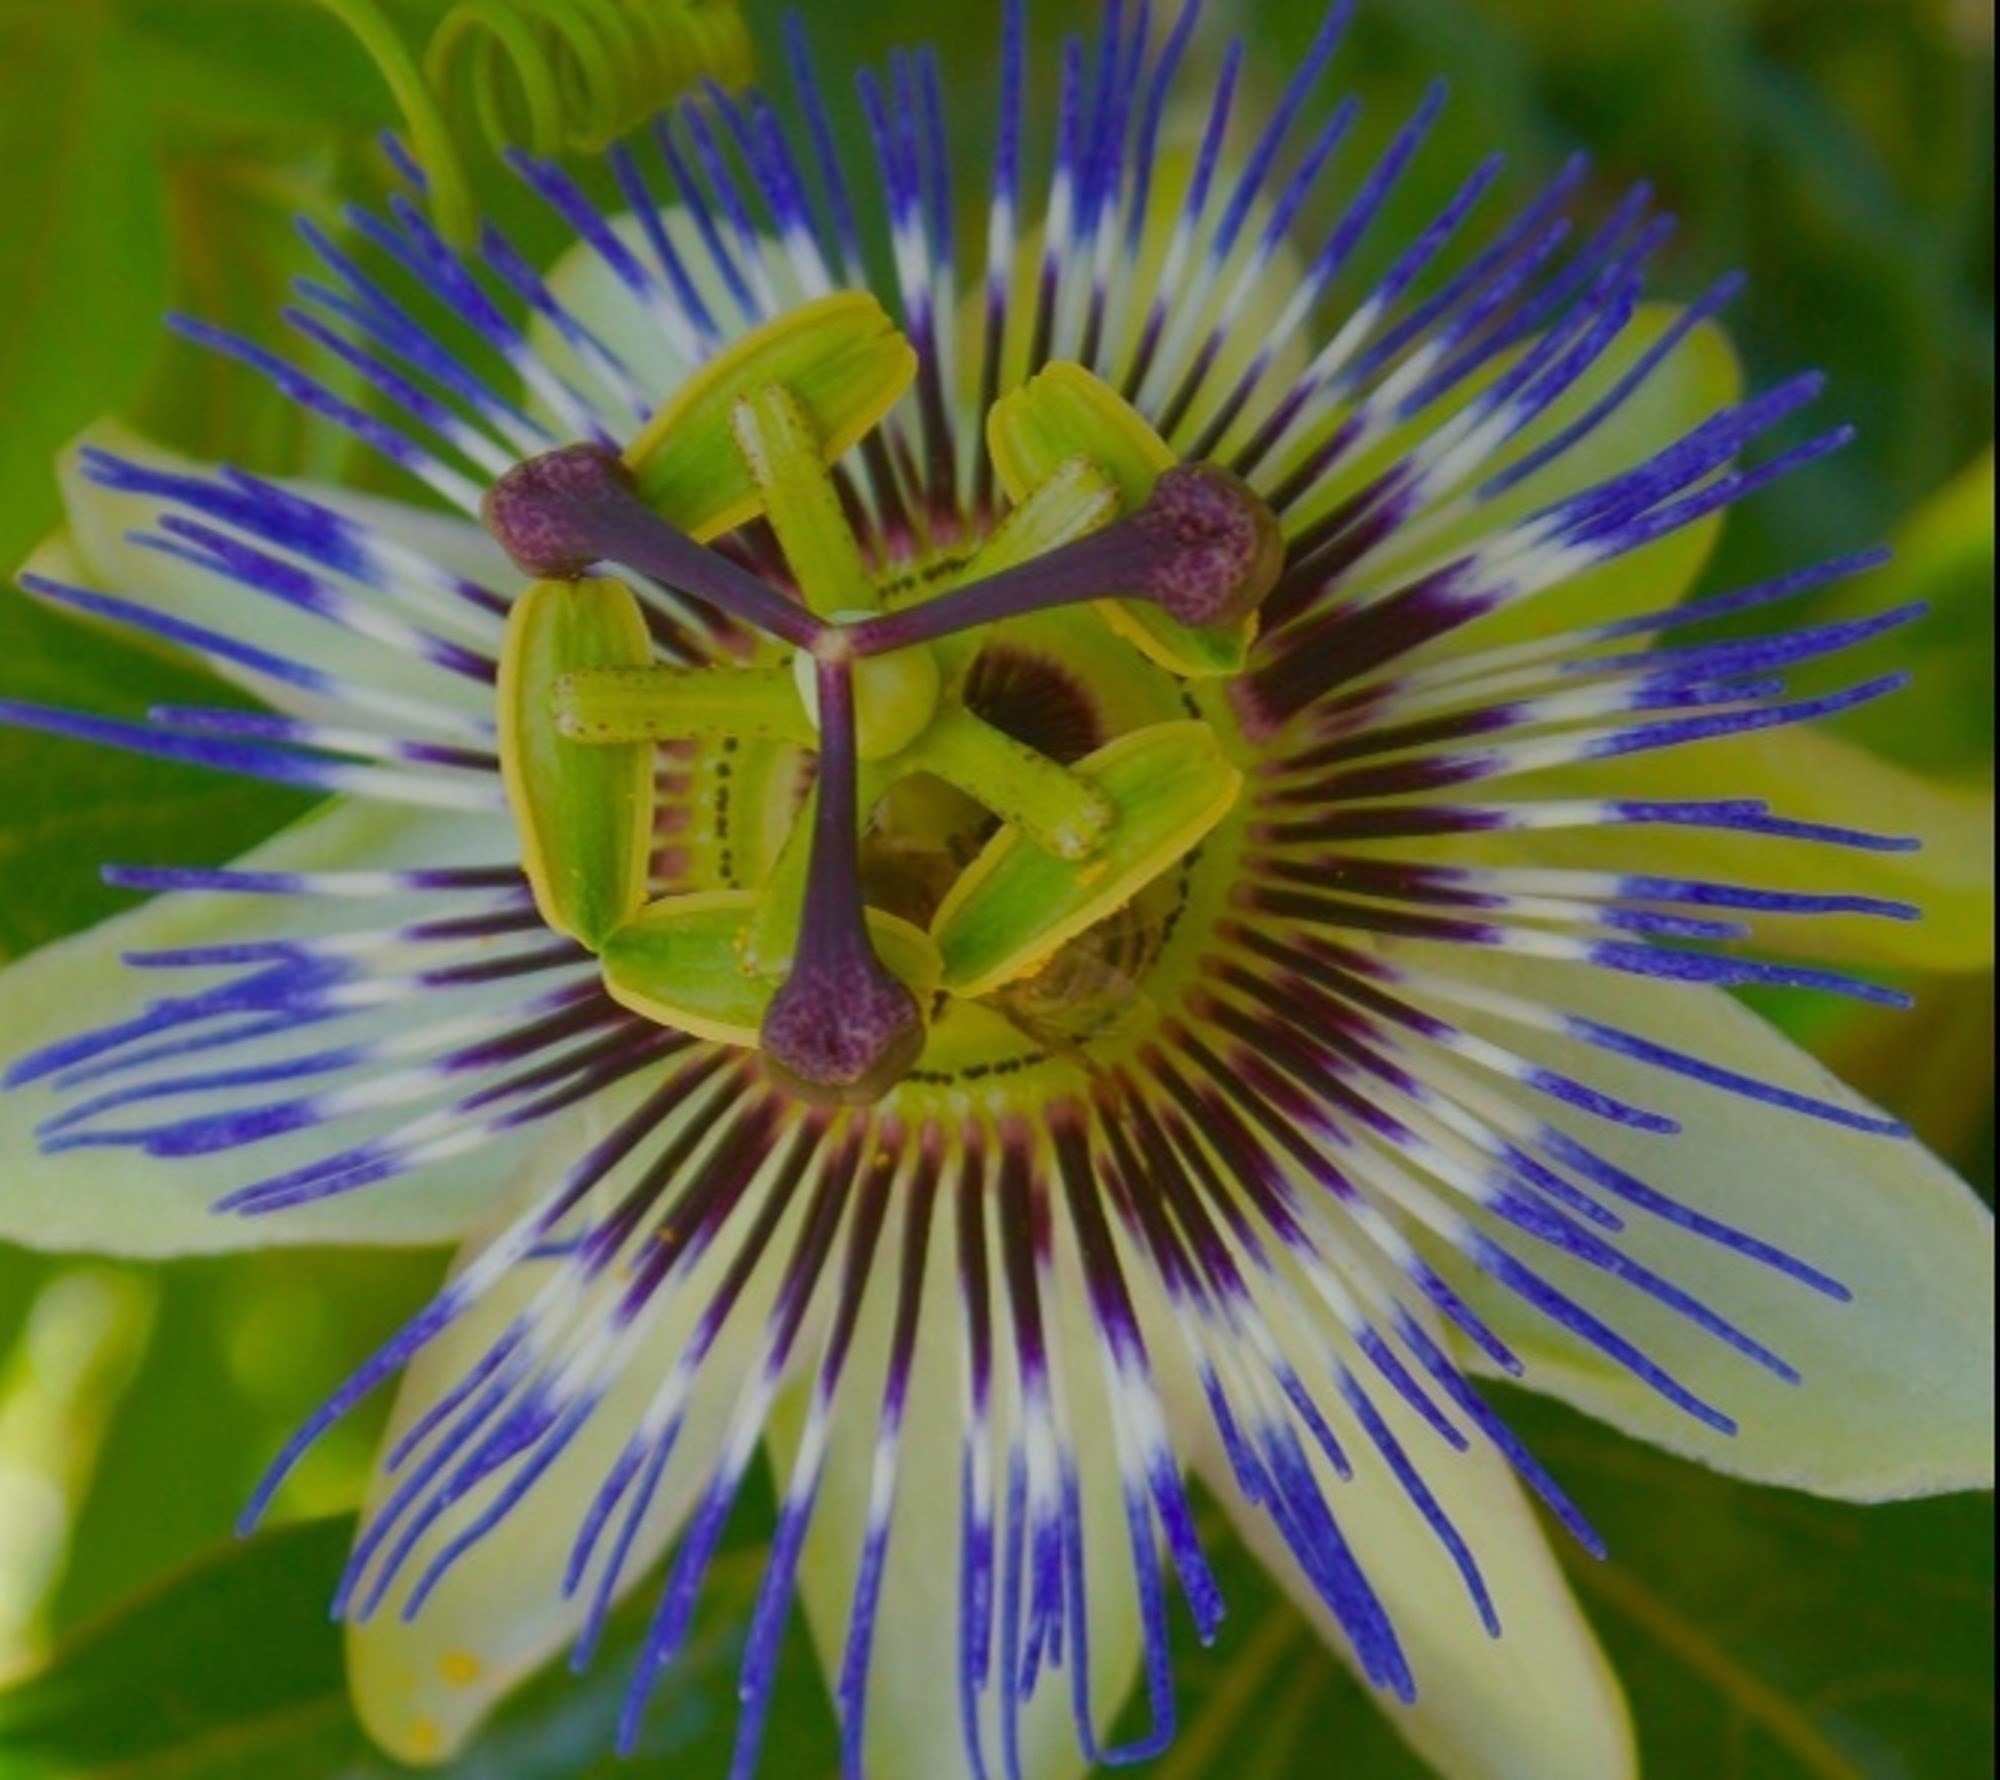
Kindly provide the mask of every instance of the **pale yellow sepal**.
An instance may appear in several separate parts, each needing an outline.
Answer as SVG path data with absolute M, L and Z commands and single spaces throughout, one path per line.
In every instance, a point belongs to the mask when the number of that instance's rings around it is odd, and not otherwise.
M 402 1616 L 403 1594 L 393 1591 L 374 1616 L 346 1630 L 347 1679 L 357 1714 L 372 1739 L 402 1762 L 429 1769 L 453 1760 L 507 1695 L 573 1645 L 591 1604 L 596 1574 L 577 1592 L 565 1592 L 565 1575 L 587 1508 L 707 1312 L 739 1249 L 727 1233 L 636 1335 L 621 1364 L 599 1373 L 607 1396 L 557 1462 L 450 1574 L 411 1621 Z M 617 1596 L 646 1587 L 713 1471 L 728 1419 L 738 1404 L 769 1321 L 794 1220 L 788 1219 L 749 1278 L 692 1392 L 680 1437 L 634 1538 Z M 453 1389 L 562 1270 L 562 1260 L 517 1263 L 476 1306 L 416 1358 L 403 1376 L 384 1452 Z M 642 1077 L 594 1101 L 588 1125 L 549 1137 L 528 1177 L 538 1193 L 633 1112 L 658 1083 Z M 408 1581 L 422 1574 L 429 1559 L 488 1506 L 505 1473 L 462 1496 L 413 1555 Z M 605 1326 L 628 1277 L 611 1269 L 577 1314 L 592 1326 Z M 665 1111 L 657 1140 L 672 1144 L 713 1106 L 695 1096 Z M 389 1502 L 404 1476 L 379 1464 L 368 1495 L 373 1510 Z M 461 1257 L 468 1264 L 485 1245 L 476 1235 Z
M 1846 1286 L 1853 1301 L 1840 1303 L 1731 1250 L 1632 1210 L 1619 1248 L 1762 1340 L 1804 1375 L 1798 1386 L 1777 1379 L 1677 1315 L 1587 1265 L 1544 1249 L 1533 1256 L 1537 1269 L 1741 1426 L 1733 1438 L 1708 1428 L 1476 1271 L 1462 1277 L 1468 1299 L 1527 1363 L 1526 1385 L 1560 1397 L 1630 1433 L 1733 1474 L 1856 1501 L 1891 1499 L 1992 1487 L 1994 1454 L 1994 1259 L 1992 1214 L 1955 1175 L 1914 1141 L 1861 1133 L 1704 1086 L 1682 1076 L 1448 1002 L 1443 989 L 1422 996 L 1440 1012 L 1542 1064 L 1681 1123 L 1680 1135 L 1659 1136 L 1604 1124 L 1530 1096 L 1535 1115 L 1566 1128 L 1608 1161 L 1691 1208 L 1781 1247 Z M 1719 990 L 1629 979 L 1595 968 L 1398 941 L 1384 955 L 1471 986 L 1629 1031 L 1743 1076 L 1863 1111 L 1873 1111 L 1765 1021 Z
M 1991 970 L 1994 960 L 1994 802 L 1990 789 L 1931 780 L 1820 729 L 1789 728 L 1541 774 L 1518 785 L 1522 797 L 1756 800 L 1784 819 L 1918 840 L 1918 850 L 1881 852 L 1681 826 L 1618 826 L 1393 844 L 1383 851 L 1450 862 L 1662 875 L 1799 893 L 1863 895 L 1916 906 L 1924 918 L 1915 921 L 1856 915 L 1748 916 L 1761 950 L 1874 967 L 1957 975 Z
M 1340 1482 L 1317 1453 L 1312 1461 L 1329 1506 L 1380 1599 L 1412 1666 L 1418 1695 L 1410 1706 L 1378 1694 L 1373 1697 L 1397 1731 L 1443 1780 L 1638 1780 L 1638 1752 L 1623 1688 L 1562 1574 L 1555 1552 L 1504 1458 L 1483 1442 L 1466 1453 L 1451 1452 L 1386 1389 L 1370 1392 L 1478 1563 L 1502 1623 L 1502 1637 L 1488 1636 L 1448 1555 L 1359 1428 L 1336 1419 L 1336 1430 L 1356 1464 L 1352 1481 Z M 1199 1401 L 1189 1400 L 1186 1412 L 1205 1421 L 1181 1430 L 1196 1455 L 1196 1471 L 1247 1544 L 1329 1647 L 1351 1664 L 1356 1659 L 1334 1616 L 1308 1583 L 1296 1555 L 1264 1511 L 1245 1500 Z
M 315 1126 L 176 1168 L 125 1145 L 43 1154 L 36 1143 L 36 1126 L 75 1105 L 74 1097 L 39 1082 L 0 1093 L 0 1241 L 43 1250 L 157 1258 L 299 1245 L 428 1246 L 453 1242 L 521 1177 L 528 1140 L 507 1134 L 377 1190 L 344 1193 L 270 1217 L 219 1215 L 211 1208 L 234 1191 L 326 1158 L 333 1148 L 379 1140 L 412 1116 L 409 1107 L 392 1105 L 327 1127 Z M 150 987 L 123 959 L 127 953 L 279 940 L 305 942 L 362 928 L 406 926 L 436 916 L 436 896 L 415 893 L 366 902 L 330 897 L 166 895 L 0 969 L 0 1065 L 99 1025 L 131 1018 L 144 1008 Z M 514 844 L 507 818 L 498 812 L 444 812 L 337 799 L 236 862 L 244 871 L 272 873 L 487 868 L 509 862 Z M 330 1042 L 363 1044 L 409 1032 L 410 1008 L 399 1002 L 273 1043 L 267 1061 L 324 1048 Z M 491 1007 L 490 992 L 437 988 L 426 992 L 423 1017 L 443 1022 Z M 576 1143 L 576 1112 L 565 1112 L 543 1127 L 558 1142 Z
M 863 1770 L 870 1780 L 975 1780 L 958 1703 L 961 1668 L 962 1441 L 966 1399 L 953 1193 L 942 1193 L 926 1254 L 921 1318 L 910 1378 L 904 1437 L 893 1472 L 896 1493 L 868 1676 Z M 1065 1236 L 1056 1237 L 1055 1288 L 1046 1301 L 1049 1360 L 1067 1407 L 1082 1529 L 1080 1562 L 1090 1655 L 1089 1709 L 1099 1736 L 1107 1739 L 1139 1673 L 1143 1637 L 1110 1398 L 1081 1272 Z M 841 1674 L 871 1504 L 882 1483 L 877 1414 L 898 1302 L 885 1268 L 873 1283 L 857 1323 L 846 1396 L 829 1429 L 824 1481 L 801 1561 L 799 1595 L 825 1675 Z M 1033 1695 L 1022 1704 L 1017 1734 L 1023 1780 L 1081 1780 L 1091 1770 L 1078 1745 L 1071 1673 L 1045 1664 Z M 996 1538 L 1005 1551 L 1006 1450 L 1024 1420 L 1010 1355 L 996 1364 L 990 1462 L 997 1477 Z M 777 1403 L 765 1436 L 777 1489 L 791 1480 L 807 1419 L 804 1382 Z M 998 1685 L 986 1688 L 976 1707 L 991 1777 L 1003 1772 Z M 885 1253 L 903 1252 L 900 1208 L 885 1240 Z

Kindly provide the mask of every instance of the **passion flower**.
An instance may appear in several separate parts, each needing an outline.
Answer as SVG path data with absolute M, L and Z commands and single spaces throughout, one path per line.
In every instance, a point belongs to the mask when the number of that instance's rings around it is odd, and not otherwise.
M 438 1298 L 303 1429 L 252 1510 L 328 1425 L 401 1372 L 404 1393 L 341 1598 L 364 1719 L 401 1756 L 449 1756 L 500 1694 L 668 1562 L 625 1723 L 634 1744 L 760 1447 L 777 1467 L 779 1522 L 745 1651 L 738 1773 L 756 1766 L 783 1627 L 799 1594 L 833 1679 L 849 1773 L 1048 1775 L 1158 1751 L 1173 1733 L 1170 1596 L 1212 1637 L 1224 1616 L 1186 1478 L 1198 1476 L 1444 1771 L 1616 1776 L 1633 1765 L 1622 1705 L 1515 1480 L 1589 1548 L 1588 1524 L 1480 1394 L 1478 1373 L 1512 1376 L 1717 1465 L 1858 1497 L 1970 1486 L 1990 1474 L 1990 1223 L 1962 1186 L 1727 996 L 1755 984 L 1895 1000 L 1848 969 L 1781 961 L 1792 933 L 1897 931 L 1904 842 L 1847 821 L 1772 804 L 1801 726 L 1894 688 L 1791 684 L 1911 614 L 1748 634 L 1745 624 L 1874 558 L 1686 602 L 1719 511 L 1840 445 L 1841 430 L 1766 449 L 1818 380 L 1739 399 L 1711 319 L 1729 288 L 1675 313 L 1641 300 L 1664 226 L 1638 193 L 1589 230 L 1569 219 L 1578 168 L 1473 241 L 1493 163 L 1397 252 L 1376 227 L 1439 110 L 1435 96 L 1358 176 L 1331 175 L 1355 108 L 1320 104 L 1342 10 L 1273 104 L 1249 116 L 1242 52 L 1197 71 L 1198 7 L 1137 5 L 1065 45 L 1046 202 L 1034 204 L 1025 29 L 1009 6 L 982 267 L 960 247 L 938 69 L 920 54 L 861 84 L 877 165 L 846 166 L 804 52 L 790 101 L 709 95 L 609 159 L 626 208 L 606 216 L 553 164 L 518 162 L 579 243 L 547 278 L 492 228 L 461 254 L 406 200 L 332 240 L 292 322 L 367 378 L 381 411 L 356 407 L 262 347 L 193 323 L 464 518 L 91 444 L 72 469 L 72 534 L 27 581 L 40 597 L 194 654 L 265 696 L 269 710 L 166 710 L 141 723 L 8 703 L 0 720 L 325 792 L 338 801 L 236 868 L 113 872 L 159 901 L 0 977 L 0 1009 L 48 1041 L 14 1064 L 5 1227 L 36 1240 L 161 1250 L 262 1240 L 466 1241 Z M 1105 1729 L 1143 1670 L 1153 1728 L 1120 1750 Z

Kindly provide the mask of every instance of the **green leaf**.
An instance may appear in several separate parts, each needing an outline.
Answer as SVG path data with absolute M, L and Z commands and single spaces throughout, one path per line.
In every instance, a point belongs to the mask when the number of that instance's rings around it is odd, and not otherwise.
M 16 1780 L 51 1780 L 108 1766 L 147 1763 L 206 1742 L 217 1745 L 301 1714 L 337 1695 L 341 1684 L 339 1642 L 325 1611 L 327 1581 L 337 1572 L 352 1530 L 346 1521 L 319 1521 L 285 1529 L 241 1551 L 224 1551 L 81 1636 L 47 1671 L 0 1697 L 0 1742 Z
M 398 119 L 393 99 L 370 60 L 346 30 L 316 3 L 273 5 L 270 0 L 120 0 L 119 19 L 145 58 L 154 103 L 162 122 L 178 137 L 189 132 L 240 139 L 247 131 L 292 141 L 328 129 L 361 132 L 390 127 Z
M 132 900 L 104 888 L 98 873 L 105 863 L 219 864 L 282 827 L 308 806 L 299 795 L 134 756 L 0 729 L 0 930 L 0 959 L 21 955 L 114 912 Z M 61 618 L 22 595 L 0 591 L 0 695 L 134 717 L 150 703 L 241 703 L 212 679 L 155 653 L 125 647 L 100 629 Z
M 101 0 L 61 6 L 14 6 L 0 13 L 0 165 L 9 169 L 5 227 L 0 229 L 0 434 L 0 570 L 11 571 L 60 511 L 50 463 L 58 447 L 96 413 L 125 401 L 137 387 L 153 354 L 169 286 L 164 191 L 148 147 L 146 92 L 141 62 L 116 35 Z
M 326 1614 L 354 1530 L 343 1517 L 288 1526 L 224 1549 L 83 1633 L 42 1672 L 0 1696 L 0 1768 L 10 1780 L 78 1780 L 113 1770 L 124 1780 L 267 1780 L 273 1775 L 389 1780 L 408 1771 L 369 1746 L 347 1703 L 340 1630 Z M 616 1621 L 605 1652 L 582 1679 L 558 1665 L 510 1702 L 460 1759 L 438 1772 L 468 1780 L 627 1780 L 664 1761 L 681 1780 L 714 1780 L 726 1772 L 734 1738 L 741 1639 L 761 1576 L 761 1550 L 742 1543 L 718 1557 L 694 1634 L 654 1700 L 638 1764 L 619 1761 L 612 1748 L 636 1650 L 654 1605 L 646 1590 Z M 838 1760 L 830 1714 L 803 1639 L 795 1634 L 786 1651 L 766 1745 L 764 1773 L 810 1777 L 834 1772 Z M 759 1533 L 769 1524 L 767 1507 L 755 1516 Z
M 69 1518 L 69 1556 L 52 1604 L 51 1631 L 63 1642 L 155 1579 L 196 1561 L 225 1541 L 269 1461 L 326 1396 L 429 1300 L 444 1266 L 436 1251 L 276 1250 L 188 1259 L 166 1269 L 126 1268 L 154 1289 L 143 1349 Z M 374 1399 L 328 1434 L 288 1482 L 278 1504 L 281 1515 L 313 1518 L 347 1510 L 365 1484 L 386 1417 L 388 1403 Z M 173 1489 L 160 1487 L 163 1467 L 171 1465 Z
M 1615 1554 L 1608 1567 L 1577 1559 L 1571 1573 L 1632 1693 L 1650 1774 L 1735 1773 L 1834 1780 L 1869 1775 L 1951 1776 L 1992 1772 L 1993 1528 L 1990 1499 L 1972 1496 L 1865 1510 L 1739 1485 L 1629 1445 L 1562 1412 L 1510 1398 L 1506 1411 L 1592 1514 Z
M 1889 636 L 1856 658 L 1855 676 L 1901 667 L 1915 675 L 1912 695 L 1852 712 L 1839 721 L 1839 730 L 1895 761 L 1927 771 L 1991 779 L 1995 731 L 1993 689 L 1995 666 L 1995 460 L 1991 449 L 1920 507 L 1897 537 L 1895 559 L 1879 573 L 1846 585 L 1814 615 L 1845 619 L 1922 601 L 1930 611 L 1909 631 Z

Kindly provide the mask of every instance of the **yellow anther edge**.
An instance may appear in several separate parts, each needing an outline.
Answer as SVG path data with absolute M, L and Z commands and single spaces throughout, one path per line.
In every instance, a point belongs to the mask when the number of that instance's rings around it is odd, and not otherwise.
M 542 917 L 550 927 L 593 949 L 642 907 L 648 888 L 653 817 L 653 762 L 651 746 L 591 747 L 561 734 L 554 689 L 564 675 L 580 670 L 637 668 L 652 660 L 653 645 L 637 598 L 617 580 L 537 583 L 518 598 L 508 617 L 497 687 L 498 743 L 503 782 L 516 823 L 524 868 Z
M 737 447 L 733 422 L 737 402 L 781 385 L 808 418 L 826 463 L 838 461 L 880 423 L 917 377 L 918 356 L 877 299 L 850 291 L 811 301 L 754 331 L 693 375 L 629 445 L 623 457 L 649 507 L 699 541 L 708 541 L 750 521 L 764 511 L 763 498 Z
M 1125 512 L 1144 505 L 1160 475 L 1180 462 L 1175 452 L 1142 415 L 1108 385 L 1080 365 L 1060 361 L 1045 368 L 1020 389 L 996 403 L 988 419 L 988 443 L 999 477 L 1011 500 L 1023 504 L 1079 457 L 1087 459 L 1118 489 Z M 1151 605 L 1108 599 L 1095 608 L 1116 631 L 1155 664 L 1186 680 L 1234 675 L 1244 668 L 1259 628 L 1254 615 L 1232 625 L 1203 628 L 1189 627 Z
M 1062 946 L 1117 911 L 1194 850 L 1236 806 L 1244 781 L 1205 722 L 1166 723 L 1122 737 L 1079 763 L 1078 771 L 1107 795 L 1119 814 L 1096 854 L 1084 861 L 1064 860 L 1027 844 L 1018 828 L 1004 830 L 954 886 L 933 920 L 932 934 L 944 959 L 944 985 L 954 995 L 973 999 L 1040 970 Z

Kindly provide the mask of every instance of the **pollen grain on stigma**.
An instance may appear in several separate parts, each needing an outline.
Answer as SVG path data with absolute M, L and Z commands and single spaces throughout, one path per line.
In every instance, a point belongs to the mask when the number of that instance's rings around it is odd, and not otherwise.
M 699 493 L 647 498 L 651 459 L 681 447 L 673 428 L 654 426 L 624 458 L 602 446 L 569 446 L 520 463 L 496 481 L 482 506 L 487 527 L 539 589 L 514 612 L 502 663 L 504 753 L 522 847 L 547 918 L 603 958 L 610 992 L 664 1025 L 713 1034 L 718 1001 L 736 1004 L 729 1036 L 757 1047 L 776 1082 L 810 1101 L 872 1105 L 922 1067 L 938 1017 L 1035 981 L 1033 1032 L 1102 994 L 1096 972 L 1048 969 L 1058 953 L 1124 917 L 1193 853 L 1235 803 L 1240 776 L 1175 771 L 1191 755 L 1213 761 L 1227 705 L 1193 700 L 1160 660 L 1103 629 L 1090 666 L 1117 703 L 1162 706 L 1162 722 L 1137 724 L 1073 766 L 1054 757 L 1062 738 L 1000 732 L 970 702 L 986 640 L 1035 615 L 1114 602 L 1150 606 L 1168 628 L 1220 633 L 1250 622 L 1284 570 L 1283 531 L 1264 501 L 1228 470 L 1198 462 L 1163 468 L 1146 497 L 1123 512 L 1094 453 L 1146 423 L 1081 366 L 1061 366 L 1066 403 L 1040 421 L 1060 460 L 1019 502 L 1036 534 L 993 538 L 942 574 L 883 584 L 852 526 L 823 442 L 901 394 L 906 366 L 887 359 L 881 384 L 852 381 L 839 392 L 845 408 L 812 410 L 812 317 L 786 316 L 751 334 L 706 380 L 730 404 L 731 459 L 709 462 Z M 736 751 L 811 744 L 812 788 L 789 813 L 791 831 L 723 921 L 710 895 L 658 886 L 644 849 L 657 823 L 654 751 L 665 741 Z M 651 665 L 633 592 L 593 572 L 608 564 L 707 603 L 754 638 L 740 663 L 688 670 Z M 720 501 L 769 522 L 784 552 L 784 585 L 762 578 L 683 529 Z M 1015 838 L 1070 870 L 1073 893 L 1010 910 L 984 908 L 1023 893 L 989 861 Z M 1011 930 L 1003 958 L 954 971 L 952 938 L 995 921 Z M 1160 767 L 1143 809 L 1119 806 L 1102 768 Z M 909 975 L 884 958 L 872 925 L 894 921 Z M 567 610 L 568 644 L 541 646 L 549 603 Z M 866 837 L 880 825 L 898 831 L 893 861 L 871 859 Z M 623 660 L 602 660 L 606 626 L 629 642 Z M 780 356 L 795 366 L 794 384 L 759 381 Z

